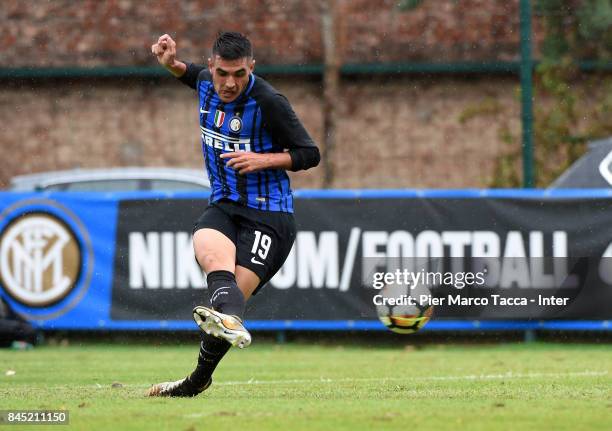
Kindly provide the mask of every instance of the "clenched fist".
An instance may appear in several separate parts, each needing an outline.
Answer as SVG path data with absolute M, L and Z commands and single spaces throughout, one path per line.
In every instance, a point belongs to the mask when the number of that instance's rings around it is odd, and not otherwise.
M 186 65 L 176 59 L 176 42 L 167 34 L 160 36 L 157 43 L 153 44 L 151 48 L 152 53 L 156 56 L 159 63 L 176 76 L 181 76 L 186 71 Z

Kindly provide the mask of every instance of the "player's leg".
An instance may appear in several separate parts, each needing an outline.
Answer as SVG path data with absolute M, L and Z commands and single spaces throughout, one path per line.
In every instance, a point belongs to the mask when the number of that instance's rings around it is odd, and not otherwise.
M 217 366 L 232 345 L 224 339 L 202 332 L 201 337 L 200 349 L 196 369 L 185 379 L 175 382 L 168 382 L 155 386 L 153 390 L 162 392 L 162 388 L 166 388 L 163 394 L 173 394 L 173 396 L 194 396 L 207 389 L 212 382 L 212 375 Z M 260 281 L 259 277 L 252 271 L 241 266 L 236 266 L 235 270 L 236 280 L 239 287 L 246 301 L 259 285 Z
M 289 253 L 295 237 L 295 226 L 293 215 L 284 213 L 265 212 L 253 209 L 227 204 L 227 210 L 231 212 L 237 226 L 236 247 L 236 260 L 235 275 L 242 298 L 246 300 L 260 288 L 279 270 Z M 227 316 L 227 309 L 220 309 L 213 303 L 213 309 L 202 306 L 194 308 L 194 319 L 203 331 L 218 337 L 225 339 L 233 345 L 243 348 L 248 346 L 251 341 L 251 336 L 242 324 L 242 315 L 235 311 L 234 316 Z M 216 290 L 212 288 L 213 298 L 217 301 L 216 292 L 223 294 L 224 290 Z
M 212 307 L 222 313 L 236 316 L 242 319 L 244 314 L 245 302 L 244 296 L 237 285 L 235 276 L 236 256 L 236 246 L 233 241 L 220 231 L 208 227 L 195 232 L 193 238 L 194 250 L 196 258 L 203 270 L 207 275 L 208 290 Z
M 245 302 L 263 286 L 282 266 L 290 252 L 296 235 L 296 229 L 293 215 L 284 213 L 264 213 L 260 211 L 246 208 L 238 208 L 232 204 L 219 206 L 231 213 L 236 223 L 235 236 L 225 235 L 234 239 L 234 274 L 228 271 L 227 262 L 219 252 L 219 244 L 224 243 L 219 235 L 207 236 L 207 232 L 194 234 L 194 245 L 197 259 L 208 274 L 207 280 L 212 304 L 215 310 L 205 307 L 195 307 L 194 318 L 203 331 L 198 366 L 188 379 L 200 385 L 209 381 L 216 366 L 232 344 L 246 347 L 251 341 L 250 335 L 242 324 Z M 210 279 L 215 272 L 219 272 L 219 278 Z M 206 250 L 206 246 L 212 246 L 213 250 Z M 240 291 L 238 296 L 234 287 Z
M 225 228 L 226 234 L 222 233 L 218 230 L 209 228 L 204 228 L 196 231 L 193 237 L 194 252 L 197 260 L 207 276 L 208 290 L 212 307 L 198 306 L 195 310 L 204 309 L 211 311 L 218 310 L 219 314 L 226 313 L 228 317 L 223 319 L 227 325 L 232 326 L 235 317 L 242 319 L 244 313 L 245 303 L 244 297 L 236 284 L 236 279 L 234 274 L 235 264 L 235 245 L 229 237 L 234 237 L 233 231 L 229 234 Z M 197 366 L 189 379 L 196 384 L 205 384 L 211 377 L 218 364 L 232 345 L 226 339 L 217 336 L 208 326 L 212 320 L 206 322 L 198 315 L 196 322 L 202 329 L 200 347 Z M 219 220 L 207 224 L 219 227 Z
M 194 234 L 194 245 L 196 257 L 207 274 L 207 279 L 212 307 L 202 306 L 196 307 L 193 312 L 194 319 L 203 332 L 225 340 L 234 346 L 245 347 L 251 343 L 251 336 L 242 324 L 245 306 L 245 298 L 236 281 L 235 272 L 235 246 L 222 234 L 216 231 L 208 229 L 203 229 Z M 233 261 L 228 261 L 223 253 L 223 248 L 224 241 L 229 241 L 233 247 Z
M 236 229 L 229 215 L 216 206 L 211 205 L 197 222 L 194 231 L 194 250 L 196 258 L 204 271 L 208 273 L 207 279 L 209 287 L 209 293 L 213 294 L 214 288 L 235 286 L 235 278 L 233 272 L 235 265 L 235 252 L 236 248 L 233 240 L 236 236 Z M 178 381 L 161 383 L 150 387 L 148 396 L 195 396 L 209 387 L 212 382 L 212 375 L 216 367 L 231 346 L 227 341 L 209 334 L 202 331 L 198 360 L 195 370 L 187 377 Z M 219 295 L 222 299 L 216 298 L 217 305 L 234 313 L 242 313 L 244 309 L 244 298 L 236 285 L 234 294 Z M 223 289 L 231 291 L 234 289 Z
M 242 220 L 236 232 L 235 265 L 235 276 L 244 301 L 257 292 L 281 267 L 289 254 L 296 235 L 295 223 L 291 214 L 277 213 L 268 213 L 262 219 L 261 212 L 254 210 L 244 209 Z M 229 349 L 230 344 L 222 338 L 218 338 L 204 332 L 202 336 L 202 340 L 197 368 L 191 375 L 179 382 L 165 383 L 177 393 L 176 386 L 180 389 L 186 387 L 192 388 L 201 385 L 198 390 L 202 390 L 210 386 L 212 373 L 221 359 Z M 200 253 L 196 250 L 196 254 L 206 265 L 210 264 L 212 269 L 222 260 L 218 255 L 211 257 Z M 216 315 L 202 316 L 198 313 L 194 313 L 205 321 L 218 323 L 223 321 L 225 317 L 232 317 L 224 314 L 221 316 L 214 310 L 207 309 L 216 313 Z M 208 320 L 212 316 L 220 318 Z M 241 328 L 248 334 L 240 322 Z M 226 271 L 226 267 L 218 271 Z M 211 283 L 209 279 L 209 291 Z
M 256 273 L 249 269 L 241 265 L 237 265 L 235 269 L 235 274 L 238 286 L 242 293 L 246 302 L 250 298 L 261 282 L 260 277 Z
M 187 379 L 191 386 L 207 388 L 212 381 L 212 375 L 218 364 L 232 345 L 226 338 L 213 335 L 212 325 L 214 325 L 214 320 L 211 318 L 216 311 L 205 307 L 197 307 L 194 311 L 195 320 L 200 326 L 204 326 L 201 336 L 200 348 L 197 367 Z M 240 266 L 236 266 L 235 271 L 235 279 L 245 301 L 249 298 L 254 290 L 258 287 L 260 280 L 256 274 L 248 269 Z M 235 331 L 241 329 L 248 335 L 250 342 L 250 335 L 240 321 L 238 325 L 235 321 L 232 327 Z M 231 316 L 223 315 L 216 313 L 223 320 L 231 319 Z M 236 340 L 236 336 L 231 336 L 230 340 Z M 233 324 L 227 322 L 225 324 Z

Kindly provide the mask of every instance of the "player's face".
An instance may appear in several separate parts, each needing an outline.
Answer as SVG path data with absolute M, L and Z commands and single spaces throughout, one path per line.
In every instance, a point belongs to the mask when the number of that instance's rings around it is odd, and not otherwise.
M 212 75 L 214 87 L 221 100 L 225 103 L 229 103 L 235 100 L 247 86 L 249 81 L 249 75 L 253 72 L 255 61 L 251 58 L 244 58 L 233 60 L 226 60 L 217 55 L 213 59 L 209 59 L 209 69 Z

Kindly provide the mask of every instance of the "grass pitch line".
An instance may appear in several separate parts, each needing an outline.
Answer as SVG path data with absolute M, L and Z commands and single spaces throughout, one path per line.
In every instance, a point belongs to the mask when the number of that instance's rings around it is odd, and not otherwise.
M 311 383 L 340 383 L 384 381 L 441 381 L 464 380 L 484 380 L 507 379 L 553 378 L 582 377 L 597 377 L 607 375 L 609 371 L 590 371 L 560 373 L 517 373 L 510 371 L 499 374 L 473 375 L 449 376 L 398 377 L 357 378 L 328 379 L 330 378 L 310 379 L 265 380 L 259 380 L 251 379 L 247 381 L 231 381 L 214 383 L 217 386 L 256 385 L 277 385 L 288 384 Z
M 460 381 L 512 379 L 556 378 L 556 379 L 572 377 L 599 377 L 608 375 L 609 371 L 600 371 L 586 370 L 584 371 L 557 373 L 519 373 L 511 371 L 497 374 L 466 375 L 432 376 L 396 377 L 350 378 L 332 379 L 322 377 L 318 379 L 297 379 L 275 380 L 261 380 L 251 379 L 244 381 L 236 381 L 214 382 L 214 386 L 282 385 L 287 384 L 316 383 L 330 383 L 374 382 L 381 381 L 389 382 L 398 381 Z M 126 387 L 137 387 L 141 388 L 150 387 L 150 384 L 141 384 L 133 385 L 127 384 Z M 95 388 L 102 388 L 102 385 L 96 383 Z

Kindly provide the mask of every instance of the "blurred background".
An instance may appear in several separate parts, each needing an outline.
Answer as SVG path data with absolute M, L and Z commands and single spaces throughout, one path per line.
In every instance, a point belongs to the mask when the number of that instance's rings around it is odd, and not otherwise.
M 167 74 L 150 54 L 150 45 L 166 32 L 177 41 L 179 59 L 203 63 L 209 55 L 211 42 L 221 29 L 245 32 L 253 41 L 258 72 L 288 97 L 302 121 L 323 150 L 324 162 L 316 169 L 294 176 L 293 188 L 388 188 L 545 187 L 585 151 L 587 141 L 612 135 L 612 3 L 608 0 L 544 0 L 522 1 L 455 0 L 201 1 L 137 1 L 133 0 L 65 1 L 4 0 L 0 9 L 0 78 L 2 85 L 0 92 L 0 145 L 5 156 L 0 173 L 0 186 L 6 187 L 14 175 L 61 169 L 133 166 L 202 167 L 195 94 Z

